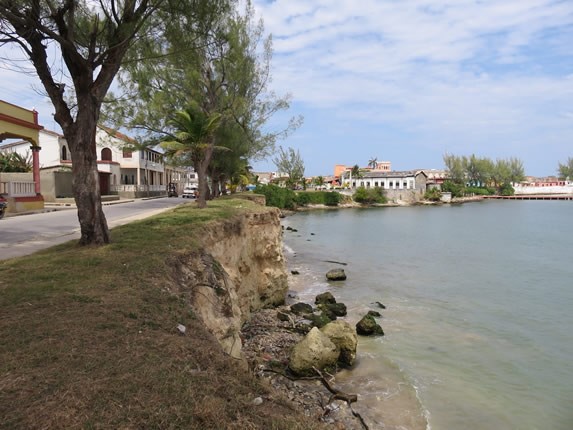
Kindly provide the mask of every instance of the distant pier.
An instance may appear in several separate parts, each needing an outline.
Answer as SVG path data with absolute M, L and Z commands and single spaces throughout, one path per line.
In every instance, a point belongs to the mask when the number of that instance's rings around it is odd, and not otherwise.
M 495 199 L 518 200 L 573 200 L 573 194 L 563 195 L 553 195 L 547 194 L 545 195 L 521 195 L 505 196 L 495 195 L 483 196 L 483 198 L 488 199 Z

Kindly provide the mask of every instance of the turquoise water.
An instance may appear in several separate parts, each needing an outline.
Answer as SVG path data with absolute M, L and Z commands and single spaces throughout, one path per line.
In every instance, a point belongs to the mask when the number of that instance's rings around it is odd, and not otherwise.
M 394 382 L 401 387 L 400 379 L 414 390 L 432 430 L 469 429 L 573 429 L 573 203 L 558 201 L 489 201 L 462 205 L 337 210 L 300 213 L 287 218 L 284 223 L 299 230 L 284 235 L 289 265 L 302 273 L 292 281 L 302 285 L 301 298 L 306 300 L 327 289 L 349 306 L 348 320 L 353 323 L 379 300 L 388 306 L 379 322 L 387 334 L 382 338 L 360 341 L 358 367 L 348 378 L 355 383 L 356 391 L 365 391 L 364 400 L 373 413 L 385 406 L 381 401 L 381 380 L 395 369 Z M 326 283 L 324 273 L 331 268 L 342 267 L 324 260 L 344 262 L 348 280 L 341 283 Z

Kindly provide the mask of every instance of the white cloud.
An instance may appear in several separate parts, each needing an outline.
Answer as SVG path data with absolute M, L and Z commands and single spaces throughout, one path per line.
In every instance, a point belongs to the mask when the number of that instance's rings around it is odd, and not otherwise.
M 573 111 L 572 83 L 573 61 L 569 55 L 573 52 L 573 2 L 554 0 L 456 0 L 364 1 L 359 3 L 349 0 L 292 1 L 279 0 L 272 2 L 256 2 L 255 7 L 274 39 L 273 77 L 277 92 L 291 92 L 304 109 L 327 109 L 337 118 L 350 117 L 363 128 L 367 123 L 382 124 L 430 133 L 440 141 L 467 138 L 494 149 L 503 140 L 529 140 L 529 146 L 545 129 L 564 137 L 555 143 L 563 148 L 572 140 L 573 126 L 565 113 Z

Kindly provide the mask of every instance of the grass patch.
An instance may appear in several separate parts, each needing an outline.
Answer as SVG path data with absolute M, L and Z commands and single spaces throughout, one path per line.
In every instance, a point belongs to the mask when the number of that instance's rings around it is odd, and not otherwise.
M 173 294 L 170 262 L 198 247 L 205 232 L 212 224 L 251 211 L 268 210 L 246 200 L 221 199 L 200 210 L 189 204 L 147 219 L 113 229 L 111 235 L 113 243 L 102 247 L 80 247 L 71 242 L 25 257 L 0 262 L 0 429 L 68 428 L 242 429 L 306 429 L 321 428 L 314 419 L 302 416 L 224 353 L 195 316 L 183 298 Z M 176 329 L 177 323 L 187 326 L 187 335 L 181 336 Z M 265 400 L 261 406 L 254 406 L 251 401 L 261 395 Z

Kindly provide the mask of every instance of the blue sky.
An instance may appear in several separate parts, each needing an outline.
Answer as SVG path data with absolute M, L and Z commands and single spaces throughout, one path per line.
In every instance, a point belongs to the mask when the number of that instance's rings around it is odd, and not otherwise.
M 307 175 L 332 174 L 334 164 L 365 165 L 371 157 L 391 161 L 393 169 L 443 168 L 442 156 L 446 152 L 458 155 L 476 155 L 497 158 L 517 157 L 523 160 L 526 173 L 539 176 L 555 174 L 557 165 L 573 155 L 573 1 L 535 0 L 372 0 L 306 1 L 279 0 L 272 2 L 254 1 L 257 13 L 264 21 L 266 31 L 273 35 L 273 88 L 280 94 L 291 93 L 294 99 L 289 113 L 306 117 L 303 126 L 280 145 L 298 149 L 305 161 Z M 272 162 L 255 163 L 256 168 L 273 169 Z
M 523 160 L 527 174 L 542 176 L 556 174 L 557 164 L 573 156 L 573 0 L 561 0 L 351 0 L 278 0 L 273 2 L 253 0 L 257 16 L 264 20 L 265 30 L 273 36 L 272 89 L 279 94 L 292 93 L 292 104 L 288 114 L 275 117 L 272 125 L 278 127 L 286 122 L 289 116 L 304 115 L 304 123 L 296 132 L 278 144 L 299 150 L 305 162 L 307 175 L 329 175 L 336 164 L 365 166 L 371 157 L 391 161 L 393 169 L 443 168 L 442 156 L 446 152 L 458 155 L 476 155 L 497 158 L 517 157 Z M 35 90 L 41 87 L 36 78 L 0 68 L 0 99 L 40 111 L 40 122 L 48 129 L 57 129 L 49 101 Z M 253 164 L 256 170 L 276 170 L 270 159 Z

